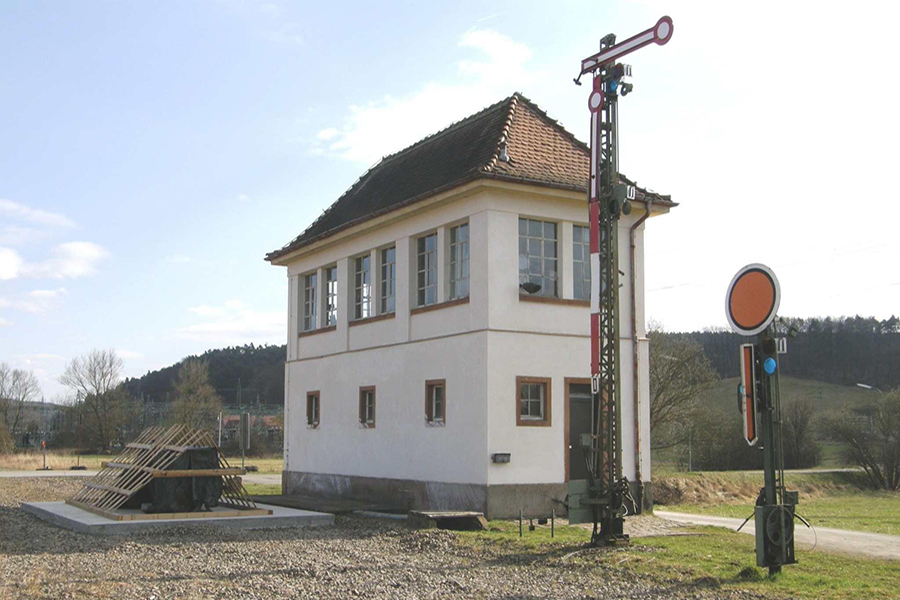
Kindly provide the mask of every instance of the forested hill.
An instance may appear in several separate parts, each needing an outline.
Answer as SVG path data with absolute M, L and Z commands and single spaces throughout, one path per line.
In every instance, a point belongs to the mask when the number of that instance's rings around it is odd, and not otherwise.
M 251 344 L 244 346 L 205 351 L 202 355 L 188 357 L 173 365 L 137 378 L 126 380 L 125 385 L 134 396 L 152 402 L 164 402 L 173 397 L 173 384 L 183 361 L 192 358 L 208 361 L 210 380 L 226 405 L 238 405 L 238 392 L 240 388 L 241 405 L 255 404 L 258 397 L 260 404 L 284 405 L 284 365 L 286 353 L 286 345 L 274 345 L 256 346 Z
M 862 383 L 885 390 L 900 387 L 900 321 L 895 317 L 882 321 L 857 316 L 853 317 L 800 319 L 784 318 L 784 323 L 793 326 L 797 332 L 795 337 L 788 339 L 788 353 L 779 357 L 781 372 L 796 377 L 846 385 Z M 729 331 L 705 331 L 701 332 L 666 334 L 689 337 L 702 344 L 705 354 L 722 378 L 739 376 L 739 345 L 750 340 Z M 788 327 L 779 326 L 780 332 Z

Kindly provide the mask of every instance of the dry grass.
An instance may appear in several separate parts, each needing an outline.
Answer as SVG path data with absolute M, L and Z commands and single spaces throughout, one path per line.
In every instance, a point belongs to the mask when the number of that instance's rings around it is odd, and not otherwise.
M 54 470 L 68 470 L 74 465 L 78 464 L 83 465 L 89 470 L 100 470 L 102 462 L 113 460 L 116 455 L 85 455 L 79 456 L 69 451 L 47 451 L 47 466 Z M 23 453 L 7 454 L 0 454 L 0 471 L 32 471 L 43 468 L 43 457 L 41 451 L 28 451 Z M 274 457 L 249 457 L 245 460 L 246 465 L 256 465 L 259 469 L 258 473 L 277 474 L 282 472 L 283 462 L 280 456 Z M 240 466 L 242 460 L 238 457 L 227 457 L 228 462 L 233 466 Z
M 693 472 L 654 477 L 654 502 L 665 505 L 733 503 L 742 502 L 753 503 L 756 499 L 760 489 L 764 484 L 762 473 L 750 472 Z M 863 484 L 860 474 L 852 472 L 794 473 L 787 472 L 785 478 L 788 489 L 799 491 L 805 500 L 815 499 L 840 494 L 857 492 Z

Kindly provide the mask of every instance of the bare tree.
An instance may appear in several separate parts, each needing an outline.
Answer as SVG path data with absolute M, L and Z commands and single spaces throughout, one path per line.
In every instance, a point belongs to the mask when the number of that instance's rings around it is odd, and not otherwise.
M 822 428 L 824 433 L 834 440 L 844 444 L 843 457 L 847 462 L 863 469 L 868 479 L 875 487 L 895 491 L 900 490 L 900 390 L 896 390 L 888 394 L 884 394 L 875 402 L 868 419 L 848 410 L 838 411 L 825 416 L 822 420 Z
M 814 412 L 814 407 L 808 400 L 803 399 L 788 404 L 784 407 L 782 421 L 783 431 L 782 435 L 785 467 L 791 469 L 812 467 L 819 463 L 820 449 L 815 439 L 812 423 Z
M 7 431 L 14 439 L 17 434 L 23 415 L 24 409 L 27 403 L 37 400 L 40 395 L 40 387 L 37 379 L 33 372 L 13 369 L 6 363 L 0 363 L 0 415 Z
M 657 325 L 651 323 L 648 335 L 650 342 L 650 424 L 653 449 L 663 449 L 678 445 L 687 441 L 700 394 L 709 389 L 717 379 L 717 375 L 704 353 L 701 345 L 686 337 L 666 333 Z
M 194 428 L 199 428 L 211 425 L 215 420 L 222 406 L 221 399 L 209 381 L 208 362 L 196 359 L 185 360 L 180 369 L 174 385 L 177 395 L 177 399 L 173 404 L 174 420 L 180 424 L 184 424 Z
M 74 391 L 78 398 L 79 421 L 90 436 L 90 442 L 102 450 L 106 450 L 114 440 L 126 417 L 130 396 L 120 385 L 123 362 L 116 354 L 114 350 L 95 350 L 83 356 L 74 358 L 65 370 L 59 381 Z

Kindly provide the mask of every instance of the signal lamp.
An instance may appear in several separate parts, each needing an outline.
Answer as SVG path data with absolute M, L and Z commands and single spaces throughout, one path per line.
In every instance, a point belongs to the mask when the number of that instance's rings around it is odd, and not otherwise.
M 777 365 L 776 360 L 770 357 L 764 361 L 763 366 L 764 369 L 767 374 L 771 375 L 775 372 Z

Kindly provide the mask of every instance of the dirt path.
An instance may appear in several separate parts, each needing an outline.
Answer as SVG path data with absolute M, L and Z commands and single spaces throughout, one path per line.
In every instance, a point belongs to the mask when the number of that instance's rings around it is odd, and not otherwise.
M 813 530 L 807 528 L 798 521 L 795 532 L 798 549 L 809 549 L 815 544 L 816 549 L 853 555 L 887 559 L 900 560 L 900 536 L 817 527 Z M 681 523 L 725 527 L 735 531 L 742 523 L 741 519 L 714 516 L 690 514 L 655 510 L 653 515 Z M 754 523 L 748 522 L 740 532 L 755 535 Z

